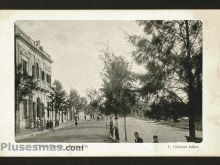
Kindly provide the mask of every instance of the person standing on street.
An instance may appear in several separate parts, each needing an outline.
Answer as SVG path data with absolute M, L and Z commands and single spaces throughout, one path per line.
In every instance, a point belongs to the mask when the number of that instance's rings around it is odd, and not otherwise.
M 40 126 L 43 133 L 44 130 L 44 119 L 42 117 L 40 120 Z
M 113 120 L 112 116 L 110 116 L 110 138 L 113 138 L 114 134 L 113 136 L 114 131 L 114 127 L 112 126 L 114 126 L 113 123 L 114 123 Z
M 56 124 L 54 122 L 56 121 L 51 120 L 51 126 L 53 127 L 51 127 L 54 133 L 55 132 L 55 128 L 54 130 L 55 126 L 54 124 Z
M 118 120 L 117 116 L 113 119 L 116 119 L 114 120 L 114 124 L 115 138 L 118 143 L 120 140 L 119 135 L 118 124 Z
M 78 124 L 78 119 L 76 115 L 75 117 L 75 126 L 79 125 Z

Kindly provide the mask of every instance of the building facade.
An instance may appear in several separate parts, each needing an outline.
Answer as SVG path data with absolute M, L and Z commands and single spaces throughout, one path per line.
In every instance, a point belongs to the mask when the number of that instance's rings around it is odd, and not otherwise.
M 21 65 L 23 71 L 25 70 L 28 75 L 33 75 L 36 80 L 37 78 L 37 89 L 33 91 L 33 94 L 30 94 L 23 99 L 19 106 L 19 111 L 15 114 L 19 121 L 16 124 L 16 128 L 21 129 L 35 128 L 38 120 L 39 119 L 43 118 L 47 120 L 52 118 L 52 112 L 48 110 L 49 102 L 48 96 L 50 91 L 51 79 L 51 74 L 52 70 L 51 66 L 52 62 L 51 56 L 44 50 L 39 41 L 34 40 L 23 32 L 16 24 L 15 27 L 15 60 L 16 66 Z

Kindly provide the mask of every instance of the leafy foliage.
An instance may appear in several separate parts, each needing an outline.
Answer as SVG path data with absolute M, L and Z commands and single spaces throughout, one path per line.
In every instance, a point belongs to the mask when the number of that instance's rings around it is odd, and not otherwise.
M 139 36 L 135 35 L 129 36 L 129 40 L 135 47 L 133 54 L 135 60 L 139 65 L 144 65 L 147 71 L 146 74 L 139 75 L 139 79 L 141 80 L 142 89 L 139 90 L 142 95 L 148 96 L 149 100 L 152 104 L 152 109 L 155 110 L 155 106 L 160 109 L 161 104 L 164 99 L 168 102 L 176 102 L 186 105 L 190 121 L 190 133 L 193 138 L 195 136 L 194 121 L 194 115 L 201 116 L 202 110 L 202 25 L 201 21 L 192 20 L 174 21 L 160 21 L 138 21 L 139 25 L 145 27 L 143 28 L 145 35 L 143 36 Z
M 66 93 L 60 81 L 56 80 L 55 79 L 51 87 L 52 91 L 51 91 L 49 96 L 50 100 L 51 109 L 53 109 L 56 113 L 60 111 L 62 111 L 67 108 L 65 108 L 66 102 Z
M 164 96 L 168 99 L 175 99 L 183 103 L 188 103 L 188 97 L 189 87 L 188 89 L 189 81 L 189 76 L 186 70 L 189 68 L 189 64 L 192 66 L 190 71 L 193 75 L 193 83 L 192 85 L 194 90 L 191 92 L 195 92 L 197 96 L 201 94 L 201 87 L 202 81 L 201 77 L 202 73 L 202 35 L 201 31 L 202 25 L 200 21 L 188 21 L 189 26 L 190 46 L 190 52 L 191 56 L 189 60 L 187 59 L 186 32 L 186 26 L 184 21 L 138 21 L 139 25 L 144 26 L 144 31 L 146 35 L 143 37 L 134 35 L 129 37 L 130 42 L 136 47 L 133 53 L 133 57 L 138 64 L 143 64 L 147 70 L 147 74 L 139 75 L 139 78 L 142 83 L 142 88 L 141 92 L 145 95 L 150 94 Z
M 81 97 L 77 91 L 77 90 L 72 89 L 71 88 L 70 93 L 68 96 L 67 101 L 68 109 L 70 110 L 75 109 L 76 111 L 77 114 L 80 110 L 86 110 L 87 108 L 87 99 L 85 97 Z
M 106 50 L 102 58 L 102 59 L 104 63 L 104 69 L 102 77 L 103 79 L 103 84 L 102 91 L 104 95 L 105 99 L 104 103 L 104 107 L 106 114 L 114 113 L 115 114 L 121 114 L 125 115 L 129 113 L 130 111 L 130 106 L 134 105 L 135 101 L 135 94 L 130 90 L 133 78 L 130 69 L 131 67 L 127 61 L 121 56 L 116 56 L 112 53 L 107 50 Z
M 174 122 L 177 122 L 179 117 L 185 116 L 187 114 L 186 110 L 186 106 L 183 104 L 179 102 L 174 101 L 172 102 L 168 102 L 168 101 L 164 99 L 160 99 L 160 103 L 159 101 L 156 105 L 156 103 L 153 103 L 151 107 L 152 107 L 150 111 L 145 111 L 145 117 L 148 117 L 154 119 L 160 120 L 164 120 L 173 119 Z
M 15 84 L 16 90 L 16 98 L 18 103 L 20 103 L 24 98 L 26 96 L 33 93 L 33 91 L 37 89 L 37 79 L 36 79 L 32 76 L 28 75 L 28 73 L 27 72 L 23 73 L 24 71 L 22 73 L 22 66 L 20 63 L 16 68 Z
M 88 91 L 87 95 L 90 100 L 89 105 L 89 110 L 90 112 L 88 113 L 94 113 L 101 112 L 103 107 L 102 108 L 103 96 L 101 92 L 102 91 L 99 91 L 95 89 L 90 89 L 92 90 Z

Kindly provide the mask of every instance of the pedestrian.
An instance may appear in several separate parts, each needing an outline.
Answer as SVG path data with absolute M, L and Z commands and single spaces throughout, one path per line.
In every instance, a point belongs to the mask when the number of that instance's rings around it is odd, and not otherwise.
M 51 130 L 53 127 L 53 123 L 51 119 L 49 122 L 49 126 Z
M 110 116 L 110 125 L 109 123 L 110 127 L 110 139 L 114 138 L 113 137 L 113 136 L 114 131 L 113 122 L 114 124 L 112 116 Z
M 46 125 L 46 119 L 44 118 L 43 117 L 41 121 L 42 127 L 42 133 L 45 129 Z
M 118 124 L 118 120 L 117 115 L 114 119 L 114 124 L 113 122 L 114 126 L 115 135 L 115 139 L 118 143 L 120 140 L 119 135 Z
M 38 130 L 41 130 L 41 122 L 39 118 L 37 120 L 37 126 Z
M 49 121 L 47 119 L 46 124 L 46 129 L 49 129 Z
M 86 114 L 84 117 L 86 121 Z
M 44 128 L 43 121 L 44 123 L 43 118 L 40 119 L 40 125 L 42 133 L 44 130 Z
M 156 136 L 155 134 L 153 137 L 153 143 L 159 143 L 158 138 L 157 134 Z
M 57 118 L 55 121 L 55 127 L 59 127 L 59 120 Z
M 75 127 L 78 125 L 77 116 L 75 116 Z
M 53 120 L 50 120 L 50 127 L 54 133 L 54 125 Z
M 135 139 L 135 143 L 143 143 L 143 139 L 140 137 L 138 132 L 134 132 Z

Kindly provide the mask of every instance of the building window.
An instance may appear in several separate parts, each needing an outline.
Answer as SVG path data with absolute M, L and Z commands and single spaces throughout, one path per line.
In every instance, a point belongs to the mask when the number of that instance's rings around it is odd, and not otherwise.
M 41 71 L 42 78 L 43 82 L 45 80 L 45 76 L 44 71 Z
M 46 75 L 47 83 L 51 84 L 51 75 L 48 74 Z
M 23 74 L 26 75 L 27 75 L 27 62 L 24 60 L 22 60 Z
M 36 76 L 35 73 L 35 66 L 33 64 L 32 69 L 32 76 L 35 77 Z
M 39 66 L 37 62 L 36 67 L 36 76 L 39 80 Z
M 24 119 L 27 119 L 28 118 L 28 114 L 26 113 L 28 113 L 27 108 L 27 100 L 23 100 L 23 105 L 24 109 L 23 107 L 24 112 L 23 110 L 24 115 Z

